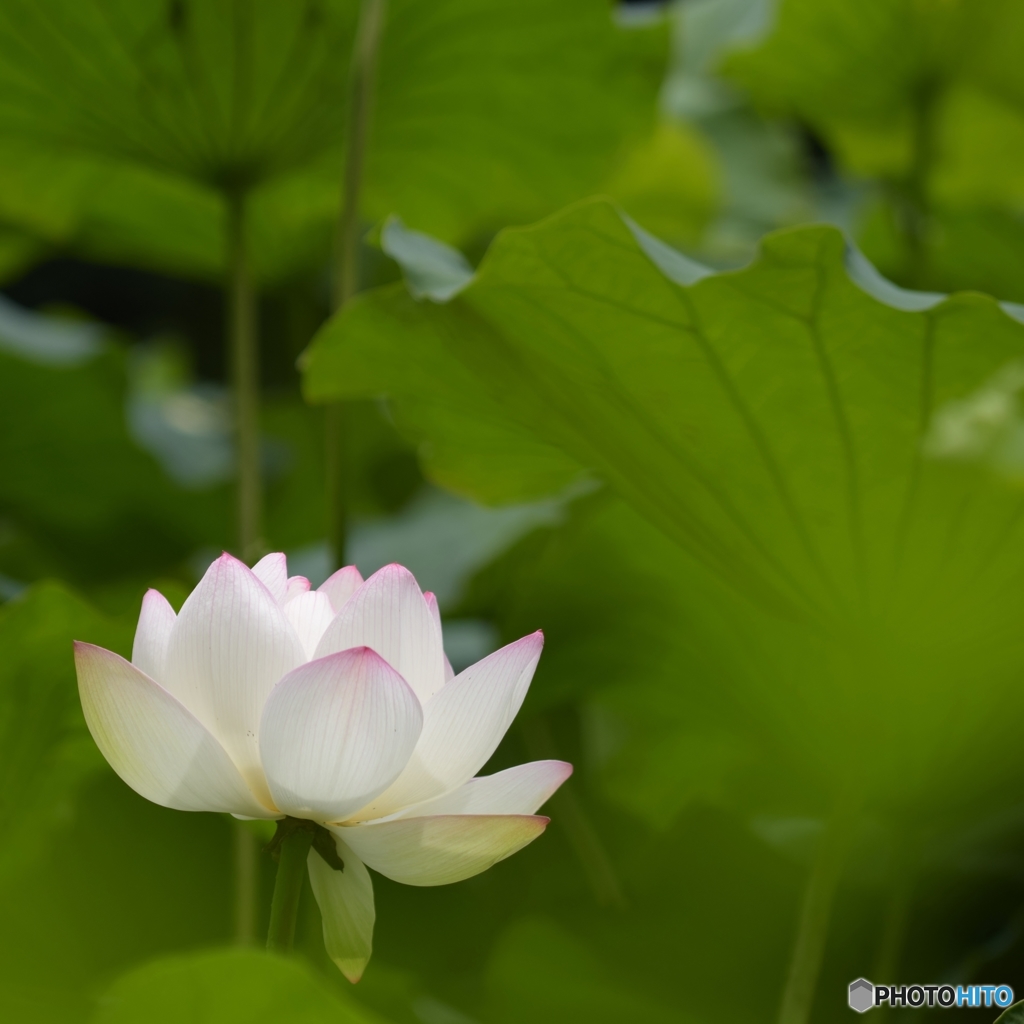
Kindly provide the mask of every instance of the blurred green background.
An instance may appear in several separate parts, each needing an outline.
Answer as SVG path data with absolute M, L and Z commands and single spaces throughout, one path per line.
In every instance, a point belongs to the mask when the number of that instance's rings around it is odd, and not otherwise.
M 333 1021 L 450 1024 L 776 1021 L 808 879 L 841 847 L 812 1021 L 844 1018 L 848 981 L 1024 984 L 1024 425 L 1018 413 L 1024 344 L 1024 6 L 1015 0 L 685 0 L 664 4 L 574 0 L 388 0 L 359 207 L 358 296 L 332 319 L 331 278 L 345 164 L 358 0 L 0 0 L 0 1019 L 39 1021 Z M 220 550 L 237 550 L 236 456 L 225 308 L 227 198 L 244 189 L 251 270 L 258 297 L 264 550 L 286 550 L 291 571 L 320 582 L 332 570 L 323 404 L 345 402 L 346 559 L 366 574 L 398 560 L 440 598 L 448 654 L 457 669 L 539 627 L 548 644 L 526 705 L 486 771 L 545 756 L 572 760 L 576 774 L 548 806 L 553 825 L 536 844 L 482 875 L 451 887 L 416 890 L 378 877 L 375 954 L 360 985 L 348 986 L 324 953 L 316 904 L 306 891 L 296 959 L 270 962 L 234 941 L 233 821 L 160 809 L 136 796 L 105 766 L 80 716 L 70 640 L 129 651 L 142 593 L 155 585 L 177 606 Z M 274 864 L 260 854 L 260 934 L 268 916 Z

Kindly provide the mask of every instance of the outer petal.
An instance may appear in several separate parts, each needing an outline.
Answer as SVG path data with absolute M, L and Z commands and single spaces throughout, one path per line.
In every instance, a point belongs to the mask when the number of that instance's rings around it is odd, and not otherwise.
M 445 815 L 505 815 L 534 814 L 573 772 L 572 765 L 564 761 L 549 760 L 523 764 L 489 776 L 474 778 L 456 790 L 402 812 L 397 817 Z
M 154 589 L 149 589 L 144 597 L 134 640 L 131 663 L 155 680 L 161 680 L 165 675 L 167 652 L 170 635 L 176 620 L 176 614 L 164 596 Z
M 466 669 L 444 687 L 438 695 L 425 706 L 423 733 L 406 769 L 391 787 L 371 804 L 353 816 L 357 820 L 379 818 L 458 788 L 474 776 L 495 750 L 521 706 L 540 656 L 544 637 L 538 631 L 499 650 Z
M 269 805 L 270 801 L 259 760 L 258 730 L 264 704 L 275 684 L 287 673 L 307 660 L 298 636 L 270 592 L 243 563 L 226 554 L 214 562 L 182 608 L 170 638 L 165 685 L 219 739 L 251 788 Z
M 252 567 L 252 572 L 267 588 L 279 604 L 283 604 L 286 598 L 288 588 L 287 561 L 284 553 L 277 552 L 266 555 Z
M 284 606 L 285 613 L 299 637 L 307 657 L 312 658 L 319 642 L 326 629 L 335 616 L 335 612 L 327 595 L 316 592 L 304 592 L 290 599 Z
M 345 604 L 322 638 L 316 653 L 317 657 L 358 646 L 367 646 L 373 649 L 404 677 L 423 704 L 444 685 L 443 652 L 440 631 L 412 574 L 402 566 L 393 564 L 383 568 L 369 578 Z
M 354 983 L 359 981 L 371 956 L 375 911 L 372 884 L 368 871 L 352 850 L 340 838 L 335 837 L 338 853 L 344 863 L 344 871 L 338 871 L 328 866 L 315 850 L 310 850 L 307 861 L 311 886 L 322 916 L 324 943 L 328 954 L 347 979 Z
M 338 570 L 318 588 L 318 592 L 327 594 L 336 612 L 340 611 L 342 607 L 354 594 L 364 582 L 359 570 L 354 566 L 347 566 Z
M 182 810 L 232 812 L 255 818 L 274 818 L 278 813 L 263 807 L 246 785 L 240 773 L 218 741 L 174 696 L 122 657 L 90 644 L 75 642 L 75 658 L 82 704 L 88 726 L 103 755 L 122 779 L 144 798 L 161 805 Z
M 268 699 L 260 728 L 260 745 L 265 772 L 276 805 L 289 814 L 324 821 L 339 821 L 383 791 L 402 771 L 415 746 L 422 727 L 422 713 L 418 700 L 400 675 L 373 651 L 362 646 L 305 664 L 280 681 Z
M 542 833 L 549 821 L 547 817 L 528 815 L 445 815 L 429 817 L 402 818 L 384 822 L 361 825 L 332 827 L 369 867 L 396 881 L 411 885 L 428 886 L 452 883 L 478 874 L 521 849 Z

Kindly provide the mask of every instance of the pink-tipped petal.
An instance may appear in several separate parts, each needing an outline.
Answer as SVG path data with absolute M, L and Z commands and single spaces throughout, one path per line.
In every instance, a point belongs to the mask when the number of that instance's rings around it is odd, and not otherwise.
M 351 826 L 333 826 L 332 830 L 370 867 L 395 881 L 410 885 L 427 886 L 448 884 L 476 875 L 518 851 L 540 835 L 550 820 L 546 817 L 529 815 L 444 815 L 429 817 L 401 818 L 385 822 Z
M 315 592 L 308 592 L 300 594 L 287 602 L 284 607 L 285 613 L 299 637 L 307 657 L 312 659 L 320 639 L 335 615 L 333 607 L 326 594 Z
M 298 576 L 288 577 L 284 603 L 286 604 L 298 596 L 306 593 L 310 591 L 310 582 L 306 577 Z
M 358 646 L 367 646 L 375 651 L 403 676 L 424 704 L 444 685 L 443 653 L 440 634 L 426 601 L 411 573 L 400 565 L 388 565 L 371 576 L 344 605 L 321 639 L 315 656 L 319 657 Z
M 170 637 L 165 685 L 222 743 L 252 790 L 269 803 L 259 755 L 259 723 L 267 697 L 281 678 L 307 660 L 302 644 L 285 613 L 263 583 L 241 562 L 226 554 L 214 562 L 182 608 Z
M 495 652 L 466 669 L 445 686 L 424 708 L 423 732 L 407 767 L 391 787 L 369 805 L 353 816 L 357 821 L 382 817 L 456 789 L 471 779 L 489 759 L 517 714 L 530 684 L 543 647 L 543 635 L 538 631 Z
M 98 746 L 117 774 L 133 789 L 151 802 L 179 810 L 229 812 L 253 818 L 273 818 L 281 815 L 260 803 L 250 790 L 218 740 L 175 697 L 139 669 L 116 654 L 90 644 L 75 643 L 75 656 L 81 700 L 87 724 Z
M 523 764 L 489 776 L 474 778 L 454 791 L 401 812 L 400 817 L 444 815 L 533 815 L 572 774 L 573 766 L 564 761 L 548 760 Z
M 252 572 L 267 588 L 279 604 L 283 604 L 286 598 L 288 587 L 287 562 L 285 554 L 278 552 L 266 555 L 252 567 Z
M 325 949 L 333 961 L 347 979 L 354 984 L 359 981 L 371 956 L 375 912 L 372 882 L 366 868 L 352 850 L 339 838 L 335 837 L 338 854 L 344 865 L 344 871 L 336 870 L 327 864 L 314 849 L 309 852 L 307 862 L 311 886 L 321 913 Z
M 364 582 L 359 570 L 354 566 L 347 566 L 338 570 L 318 588 L 319 592 L 327 594 L 336 612 L 340 611 L 342 607 L 354 594 Z
M 348 650 L 305 664 L 281 680 L 267 700 L 260 729 L 260 745 L 264 769 L 276 805 L 290 815 L 324 821 L 339 821 L 383 791 L 400 774 L 413 750 L 422 727 L 422 712 L 417 698 L 399 674 L 373 650 L 363 647 Z
M 133 644 L 132 661 L 134 665 L 153 679 L 161 681 L 165 674 L 168 645 L 171 633 L 176 620 L 176 614 L 164 596 L 154 589 L 150 589 L 144 596 Z

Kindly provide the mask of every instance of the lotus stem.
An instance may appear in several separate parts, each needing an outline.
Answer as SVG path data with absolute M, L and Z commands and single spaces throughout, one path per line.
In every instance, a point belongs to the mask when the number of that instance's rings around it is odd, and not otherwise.
M 234 923 L 235 941 L 237 945 L 246 946 L 254 945 L 256 940 L 256 896 L 258 872 L 258 839 L 241 821 L 233 820 L 232 825 L 234 875 L 235 882 Z
M 271 914 L 266 948 L 271 952 L 288 953 L 293 947 L 298 912 L 306 869 L 307 859 L 313 836 L 312 831 L 302 828 L 287 831 L 279 843 L 279 862 L 271 908 Z
M 910 287 L 924 288 L 928 285 L 930 216 L 929 180 L 935 156 L 935 116 L 937 89 L 932 81 L 919 85 L 912 107 L 911 140 L 911 164 L 905 180 L 905 197 L 900 219 L 909 259 L 907 280 Z
M 236 186 L 225 191 L 227 219 L 227 268 L 226 291 L 231 380 L 234 409 L 238 475 L 236 505 L 238 549 L 242 558 L 251 565 L 261 553 L 262 496 L 259 447 L 259 383 L 256 300 L 249 269 L 247 250 L 246 197 L 244 189 Z M 233 850 L 235 893 L 235 940 L 241 946 L 255 943 L 258 863 L 257 838 L 240 822 L 233 822 Z
M 856 813 L 848 801 L 840 800 L 819 841 L 803 897 L 796 939 L 779 1013 L 778 1024 L 808 1024 L 826 943 L 834 895 L 840 879 L 856 822 Z
M 232 188 L 226 193 L 228 258 L 227 263 L 228 316 L 232 385 L 238 462 L 237 511 L 239 548 L 242 559 L 251 564 L 261 555 L 262 502 L 259 444 L 259 375 L 255 293 L 252 284 L 247 254 L 246 195 L 242 188 Z
M 352 59 L 341 205 L 336 241 L 335 263 L 332 287 L 332 310 L 338 311 L 357 293 L 359 281 L 360 205 L 378 56 L 383 30 L 386 2 L 382 0 L 363 0 Z M 326 443 L 325 447 L 328 518 L 328 539 L 334 568 L 344 563 L 349 503 L 348 419 L 344 403 L 337 402 L 328 406 L 326 413 Z

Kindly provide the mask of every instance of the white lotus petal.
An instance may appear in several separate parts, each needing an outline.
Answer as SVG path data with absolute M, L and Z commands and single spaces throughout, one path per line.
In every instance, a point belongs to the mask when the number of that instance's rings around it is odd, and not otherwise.
M 394 880 L 409 885 L 428 886 L 452 883 L 478 874 L 521 849 L 542 833 L 549 821 L 547 817 L 530 815 L 445 815 L 426 817 L 400 818 L 386 822 L 330 827 L 369 867 Z
M 305 664 L 280 681 L 267 700 L 260 728 L 260 745 L 264 769 L 276 805 L 289 814 L 321 821 L 340 821 L 381 792 L 400 774 L 413 750 L 422 727 L 422 711 L 415 695 L 398 673 L 371 649 L 363 647 L 348 650 Z
M 315 850 L 310 850 L 307 861 L 311 886 L 321 913 L 325 948 L 336 965 L 351 983 L 359 982 L 371 954 L 375 912 L 372 882 L 364 865 L 350 848 L 339 838 L 335 837 L 338 853 L 344 864 L 344 871 L 338 871 L 328 865 Z
M 299 594 L 286 602 L 284 607 L 285 613 L 299 637 L 307 657 L 312 658 L 319 642 L 326 629 L 335 616 L 335 612 L 330 600 L 326 594 L 315 592 L 307 592 Z
M 445 815 L 509 815 L 534 814 L 572 774 L 573 766 L 564 761 L 548 760 L 523 764 L 489 776 L 474 778 L 454 791 L 401 812 L 398 817 Z
M 347 566 L 338 570 L 318 588 L 318 592 L 325 593 L 329 596 L 336 613 L 348 601 L 364 582 L 359 570 L 354 566 Z
M 321 639 L 316 653 L 317 657 L 358 646 L 369 646 L 398 671 L 424 704 L 444 685 L 443 653 L 440 632 L 412 574 L 402 566 L 389 564 L 368 579 L 344 605 Z
M 287 563 L 285 554 L 278 552 L 266 555 L 252 567 L 252 572 L 267 588 L 279 604 L 283 604 L 286 598 L 288 586 Z
M 144 597 L 134 640 L 132 655 L 132 663 L 153 679 L 160 681 L 165 675 L 166 659 L 169 640 L 176 618 L 174 610 L 164 596 L 154 589 L 149 589 Z
M 393 785 L 372 803 L 355 814 L 353 820 L 367 820 L 386 816 L 407 807 L 452 791 L 470 780 L 491 756 L 518 712 L 529 686 L 543 647 L 543 634 L 538 631 L 495 652 L 466 669 L 445 686 L 424 708 L 424 724 L 420 739 L 407 767 Z
M 90 644 L 75 643 L 75 656 L 81 700 L 87 724 L 101 752 L 116 772 L 133 790 L 154 803 L 181 810 L 229 812 L 262 818 L 280 817 L 278 813 L 262 805 L 250 790 L 221 744 L 180 701 L 139 669 L 116 654 Z
M 310 582 L 306 577 L 298 576 L 294 576 L 287 579 L 287 583 L 284 604 L 288 603 L 296 597 L 310 591 Z
M 165 686 L 218 738 L 250 786 L 267 804 L 270 800 L 259 759 L 258 730 L 264 704 L 273 687 L 283 676 L 307 660 L 298 635 L 268 590 L 243 563 L 226 554 L 213 563 L 181 609 L 169 641 Z

